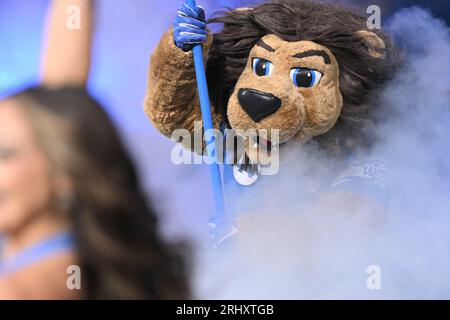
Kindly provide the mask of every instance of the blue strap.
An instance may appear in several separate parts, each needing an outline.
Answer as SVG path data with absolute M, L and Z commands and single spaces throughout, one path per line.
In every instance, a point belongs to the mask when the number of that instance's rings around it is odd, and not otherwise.
M 0 278 L 5 277 L 29 266 L 50 256 L 72 249 L 74 246 L 74 239 L 72 235 L 64 232 L 55 235 L 19 253 L 15 256 L 5 261 L 0 261 Z

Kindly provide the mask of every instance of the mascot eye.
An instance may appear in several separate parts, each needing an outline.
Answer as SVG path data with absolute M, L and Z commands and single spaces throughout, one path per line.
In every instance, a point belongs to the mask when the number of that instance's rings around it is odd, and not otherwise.
M 297 69 L 292 69 L 290 72 L 290 77 L 296 87 L 308 88 L 316 86 L 320 81 L 322 77 L 322 73 L 318 71 L 312 69 L 304 68 L 295 68 Z
M 270 76 L 272 73 L 273 69 L 273 65 L 270 61 L 258 58 L 254 58 L 256 59 L 253 59 L 253 70 L 255 74 L 261 77 L 266 76 Z

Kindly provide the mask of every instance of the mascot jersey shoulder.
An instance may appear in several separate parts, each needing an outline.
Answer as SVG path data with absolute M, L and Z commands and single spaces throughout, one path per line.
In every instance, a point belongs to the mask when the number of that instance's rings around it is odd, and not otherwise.
M 292 176 L 288 169 L 281 165 L 279 174 L 272 176 L 260 175 L 256 169 L 235 165 L 225 164 L 223 169 L 224 185 L 224 190 L 228 213 L 235 216 L 251 213 L 256 208 L 265 208 L 276 207 L 281 204 L 287 208 L 300 210 L 316 199 L 321 193 L 339 191 L 349 192 L 361 197 L 368 198 L 380 204 L 387 210 L 389 202 L 389 188 L 388 184 L 389 170 L 388 162 L 384 159 L 376 157 L 353 156 L 349 155 L 337 172 L 325 171 L 317 174 L 307 175 L 300 173 L 298 177 Z

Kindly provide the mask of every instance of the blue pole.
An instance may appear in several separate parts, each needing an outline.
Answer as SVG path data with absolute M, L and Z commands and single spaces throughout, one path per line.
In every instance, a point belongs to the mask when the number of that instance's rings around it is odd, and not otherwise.
M 193 52 L 196 74 L 203 124 L 204 131 L 212 130 L 214 129 L 207 83 L 203 57 L 203 52 L 202 45 L 197 45 L 193 48 Z M 219 217 L 223 217 L 225 213 L 225 208 L 222 188 L 220 171 L 219 162 L 217 158 L 218 152 L 215 152 L 213 164 L 210 165 L 210 171 L 215 201 L 216 211 L 216 215 Z M 206 135 L 205 140 L 207 148 L 207 152 L 208 156 L 212 156 L 213 147 L 214 140 L 206 141 Z M 187 4 L 194 9 L 196 8 L 195 0 L 187 0 Z

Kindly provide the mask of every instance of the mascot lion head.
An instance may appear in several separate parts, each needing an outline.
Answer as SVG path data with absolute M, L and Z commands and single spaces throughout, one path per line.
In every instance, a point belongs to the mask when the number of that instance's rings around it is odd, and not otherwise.
M 254 129 L 279 130 L 280 143 L 316 141 L 320 147 L 337 155 L 344 155 L 358 147 L 369 147 L 373 140 L 367 130 L 375 123 L 376 111 L 381 109 L 376 102 L 376 93 L 389 78 L 397 64 L 394 49 L 388 37 L 380 30 L 368 30 L 365 17 L 345 7 L 302 0 L 284 0 L 263 4 L 251 9 L 237 9 L 222 13 L 208 22 L 224 24 L 222 30 L 215 34 L 207 65 L 207 73 L 210 86 L 210 95 L 218 112 L 222 114 L 227 125 L 233 129 Z M 245 151 L 250 158 L 256 157 L 257 144 L 248 143 Z M 256 142 L 271 147 L 270 137 Z

